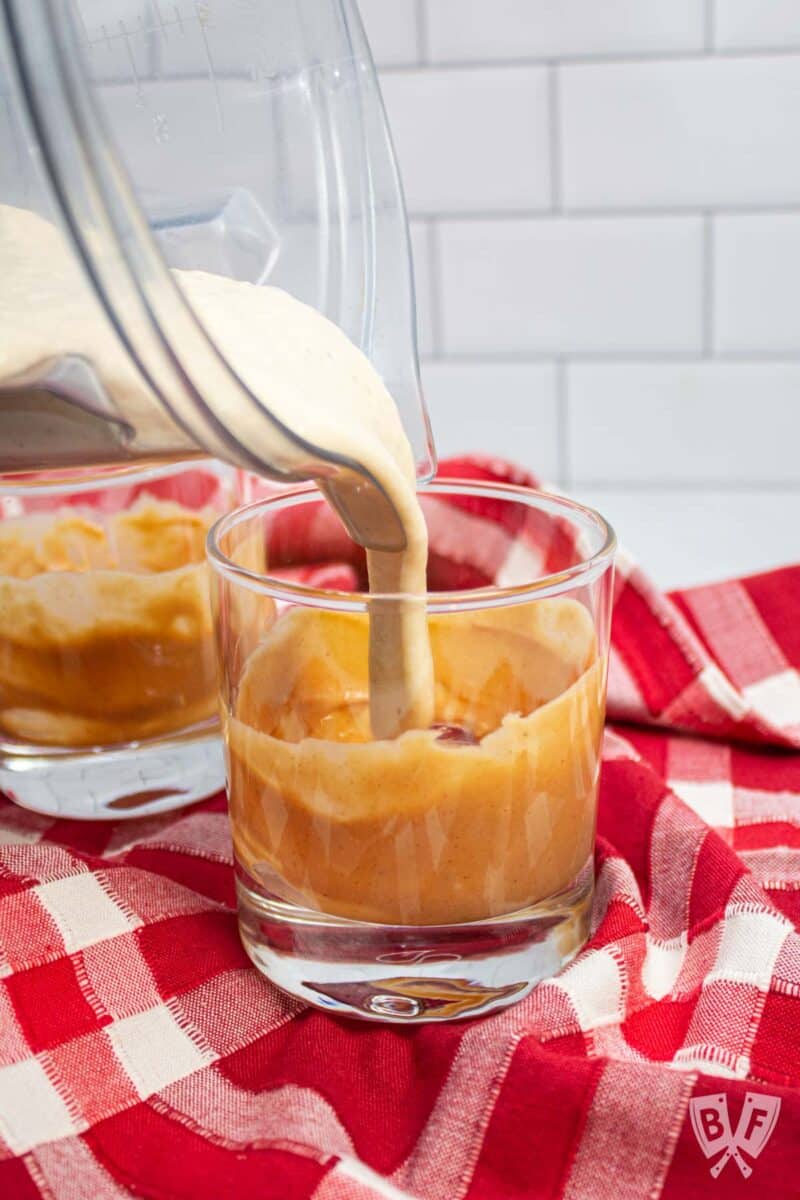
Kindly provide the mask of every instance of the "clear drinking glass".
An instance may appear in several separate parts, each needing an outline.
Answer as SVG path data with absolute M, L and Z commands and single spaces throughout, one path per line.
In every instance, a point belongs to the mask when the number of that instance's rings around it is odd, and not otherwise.
M 189 466 L 87 473 L 76 471 L 0 479 L 0 790 L 22 805 L 54 816 L 117 819 L 176 808 L 218 790 L 224 781 L 217 712 L 217 683 L 205 548 L 207 529 L 234 502 L 233 472 L 210 462 Z
M 596 797 L 604 712 L 614 549 L 614 534 L 598 514 L 567 500 L 512 486 L 438 479 L 419 493 L 430 533 L 427 611 L 436 687 L 434 724 L 389 740 L 372 740 L 369 721 L 368 642 L 370 615 L 399 599 L 365 593 L 364 552 L 353 543 L 313 486 L 278 493 L 222 517 L 208 536 L 241 936 L 253 963 L 282 989 L 319 1007 L 353 1016 L 406 1023 L 477 1015 L 517 1001 L 540 979 L 559 970 L 585 943 L 592 895 Z

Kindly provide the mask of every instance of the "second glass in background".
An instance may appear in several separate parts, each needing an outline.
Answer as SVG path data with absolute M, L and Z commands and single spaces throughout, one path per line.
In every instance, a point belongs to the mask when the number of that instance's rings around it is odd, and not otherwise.
M 26 808 L 61 817 L 120 819 L 179 807 L 217 791 L 224 783 L 218 728 L 217 679 L 204 544 L 208 527 L 234 503 L 233 472 L 210 462 L 137 471 L 72 472 L 0 479 L 0 789 Z

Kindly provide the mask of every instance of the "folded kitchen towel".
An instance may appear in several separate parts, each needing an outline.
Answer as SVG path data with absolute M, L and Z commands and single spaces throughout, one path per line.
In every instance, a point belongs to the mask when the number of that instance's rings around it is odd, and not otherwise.
M 617 575 L 609 700 L 596 861 L 598 883 L 590 943 L 565 971 L 505 1012 L 478 1021 L 400 1029 L 331 1018 L 282 996 L 249 967 L 236 933 L 230 844 L 223 795 L 164 817 L 114 824 L 52 821 L 0 800 L 0 1197 L 4 1200 L 151 1197 L 155 1200 L 238 1200 L 521 1199 L 674 1200 L 745 1195 L 794 1196 L 800 1186 L 800 566 L 664 596 L 625 558 Z M 432 539 L 432 563 L 439 576 L 470 583 L 484 568 L 470 556 L 469 526 L 497 522 L 502 555 L 502 515 L 473 507 L 459 518 L 458 540 L 443 530 Z M 305 531 L 308 557 L 334 586 L 354 586 L 361 567 L 319 529 Z M 449 475 L 530 483 L 524 473 L 492 460 L 461 459 L 442 464 Z M 286 559 L 299 569 L 296 530 Z

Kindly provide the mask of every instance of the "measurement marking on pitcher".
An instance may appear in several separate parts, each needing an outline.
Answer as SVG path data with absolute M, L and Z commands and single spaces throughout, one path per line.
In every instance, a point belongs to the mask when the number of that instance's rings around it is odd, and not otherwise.
M 177 4 L 172 6 L 172 16 L 165 17 L 159 8 L 152 9 L 155 15 L 149 25 L 141 14 L 137 19 L 135 29 L 129 29 L 123 21 L 118 21 L 120 32 L 110 32 L 105 23 L 88 28 L 83 15 L 79 13 L 80 23 L 81 45 L 90 50 L 103 42 L 110 49 L 114 49 L 113 43 L 121 37 L 133 36 L 137 37 L 160 33 L 164 39 L 168 41 L 170 29 L 176 29 L 185 36 L 187 32 L 187 24 L 197 23 L 204 35 L 205 28 L 213 27 L 210 5 L 199 0 L 194 0 L 195 15 L 193 19 L 182 14 Z
M 90 50 L 102 41 L 110 52 L 114 50 L 114 41 L 123 40 L 135 89 L 137 106 L 143 109 L 148 108 L 148 100 L 137 65 L 132 41 L 133 37 L 143 39 L 152 34 L 160 34 L 166 43 L 169 39 L 169 28 L 176 29 L 185 36 L 187 32 L 186 21 L 178 3 L 172 5 L 173 17 L 165 17 L 157 0 L 154 0 L 151 10 L 153 17 L 152 24 L 146 25 L 141 13 L 138 18 L 138 28 L 131 30 L 122 19 L 117 23 L 118 31 L 111 31 L 105 23 L 94 29 L 94 37 L 89 31 L 82 13 L 78 10 L 83 45 Z M 220 131 L 224 131 L 225 123 L 221 92 L 211 52 L 207 31 L 211 21 L 211 9 L 208 0 L 193 0 L 195 16 L 202 40 L 208 79 L 214 90 L 215 108 Z M 155 112 L 152 117 L 154 136 L 157 143 L 164 144 L 170 140 L 170 130 L 167 115 L 162 112 Z
M 124 23 L 120 20 L 119 24 L 122 36 L 123 36 L 136 90 L 138 106 L 142 108 L 146 107 L 146 101 L 137 68 L 129 33 Z
M 210 50 L 206 29 L 209 18 L 209 6 L 206 0 L 194 0 L 194 6 L 201 33 L 208 70 L 208 76 L 214 89 L 216 110 L 220 132 L 224 132 L 225 126 L 220 90 Z
M 164 41 L 168 41 L 167 25 L 161 12 L 158 0 L 153 0 L 153 9 L 158 27 L 158 28 L 162 35 Z
M 92 48 L 92 44 L 89 37 L 88 31 L 84 17 L 80 7 L 77 7 L 77 17 L 79 24 L 82 41 L 90 51 Z
M 165 144 L 170 140 L 170 134 L 167 116 L 163 113 L 154 113 L 153 119 L 154 131 L 156 142 L 162 145 Z

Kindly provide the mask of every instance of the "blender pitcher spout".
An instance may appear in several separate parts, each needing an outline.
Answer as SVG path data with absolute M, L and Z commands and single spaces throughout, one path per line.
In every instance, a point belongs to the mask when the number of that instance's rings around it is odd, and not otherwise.
M 13 418 L 24 435 L 31 396 L 47 393 L 83 412 L 81 420 L 61 422 L 59 438 L 74 438 L 73 462 L 131 461 L 206 453 L 268 477 L 338 479 L 342 472 L 368 477 L 363 464 L 308 441 L 270 410 L 269 397 L 254 395 L 193 310 L 170 268 L 214 273 L 252 284 L 279 286 L 328 316 L 371 359 L 396 402 L 420 479 L 435 471 L 433 443 L 419 379 L 414 321 L 414 289 L 403 193 L 369 48 L 354 0 L 271 0 L 270 4 L 177 0 L 168 17 L 144 0 L 4 0 L 0 9 L 0 69 L 9 103 L 0 113 L 0 131 L 15 151 L 0 167 L 0 212 L 24 209 L 57 230 L 73 274 L 76 318 L 50 357 L 69 366 L 68 377 L 41 364 L 42 355 L 9 366 L 0 326 L 0 431 Z M 255 452 L 252 431 L 259 421 L 271 427 L 269 459 Z M 85 348 L 75 344 L 76 327 L 103 329 Z M 228 418 L 234 410 L 247 418 L 233 429 Z M 22 469 L 4 461 L 0 435 L 0 471 Z M 14 303 L 25 305 L 22 273 Z M 0 220 L 0 272 L 5 251 Z

